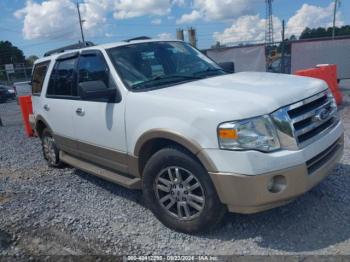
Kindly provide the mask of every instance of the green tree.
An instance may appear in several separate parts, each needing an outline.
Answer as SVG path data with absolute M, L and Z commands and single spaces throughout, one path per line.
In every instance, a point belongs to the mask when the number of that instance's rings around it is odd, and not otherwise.
M 297 40 L 297 38 L 294 34 L 290 36 L 289 40 L 292 41 Z
M 11 42 L 7 41 L 0 41 L 0 65 L 14 63 L 21 63 L 25 62 L 25 58 L 23 54 L 23 51 L 21 50 L 15 46 L 13 46 Z
M 26 58 L 26 64 L 29 65 L 33 65 L 36 60 L 40 58 L 35 55 L 32 55 Z
M 322 28 L 322 27 L 311 29 L 307 27 L 303 30 L 303 31 L 301 35 L 300 34 L 300 39 L 310 39 L 315 38 L 332 37 L 332 27 L 326 28 Z M 337 27 L 336 27 L 335 31 L 335 35 L 338 36 L 350 36 L 350 25 L 345 25 L 347 26 Z

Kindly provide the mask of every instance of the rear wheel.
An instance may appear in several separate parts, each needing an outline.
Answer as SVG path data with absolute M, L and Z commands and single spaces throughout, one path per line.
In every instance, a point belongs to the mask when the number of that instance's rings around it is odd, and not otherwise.
M 211 229 L 220 222 L 226 210 L 223 204 L 221 204 L 211 180 L 207 172 L 193 156 L 180 148 L 165 148 L 153 155 L 146 165 L 143 174 L 143 191 L 147 205 L 159 220 L 168 227 L 181 232 L 190 233 L 194 233 Z
M 44 157 L 47 161 L 49 166 L 52 167 L 62 167 L 63 163 L 59 160 L 59 150 L 56 145 L 53 137 L 51 131 L 47 128 L 45 128 L 42 133 L 41 139 L 42 141 L 42 148 Z

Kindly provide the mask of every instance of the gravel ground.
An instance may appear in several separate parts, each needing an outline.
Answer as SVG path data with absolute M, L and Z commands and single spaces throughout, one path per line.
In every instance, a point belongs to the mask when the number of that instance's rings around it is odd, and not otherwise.
M 312 254 L 350 254 L 350 167 L 349 132 L 350 98 L 347 92 L 350 88 L 346 90 L 346 100 L 341 112 L 346 129 L 345 144 L 346 149 L 342 161 L 328 178 L 318 186 L 289 205 L 254 215 L 227 214 L 221 228 L 209 233 L 193 236 L 174 232 L 166 228 L 145 208 L 141 192 L 128 190 L 72 168 L 56 169 L 48 168 L 42 156 L 40 142 L 37 138 L 27 139 L 24 133 L 19 109 L 16 103 L 0 104 L 0 113 L 5 126 L 0 128 L 0 255 L 15 255 L 21 257 L 32 255 L 89 255 L 128 254 L 196 255 L 205 254 L 218 255 L 245 254 L 258 255 L 291 254 L 305 255 Z

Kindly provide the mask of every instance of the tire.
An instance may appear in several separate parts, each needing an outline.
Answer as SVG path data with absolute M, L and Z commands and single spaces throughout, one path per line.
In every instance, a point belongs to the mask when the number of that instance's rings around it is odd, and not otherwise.
M 42 133 L 41 139 L 42 143 L 42 149 L 44 157 L 47 161 L 49 167 L 59 168 L 63 166 L 63 163 L 60 161 L 59 156 L 59 150 L 56 145 L 53 137 L 51 131 L 47 128 L 45 128 Z
M 192 155 L 181 148 L 164 148 L 154 154 L 146 164 L 143 174 L 143 193 L 146 204 L 156 217 L 167 227 L 180 232 L 193 234 L 210 230 L 219 224 L 226 212 L 226 208 L 220 201 L 216 191 L 207 171 L 204 168 Z M 176 180 L 176 177 L 181 178 Z

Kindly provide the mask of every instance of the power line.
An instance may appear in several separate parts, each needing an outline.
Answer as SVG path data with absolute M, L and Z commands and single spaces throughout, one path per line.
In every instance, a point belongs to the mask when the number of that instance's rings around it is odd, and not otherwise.
M 64 32 L 65 33 L 70 32 L 74 32 L 75 30 L 76 29 L 72 30 L 72 29 L 69 31 L 67 31 L 67 28 L 63 28 L 65 29 L 54 30 L 49 32 L 52 36 L 52 34 L 56 35 L 55 34 Z M 6 28 L 2 26 L 0 26 L 0 29 L 4 31 L 15 32 L 13 33 L 18 33 L 22 34 L 24 32 L 22 31 L 11 29 Z
M 21 50 L 26 49 L 30 47 L 36 46 L 40 46 L 48 44 L 52 44 L 52 42 L 50 41 L 45 41 L 47 42 L 43 42 L 35 44 L 29 45 L 25 47 L 17 47 Z M 0 51 L 0 54 L 4 55 L 5 54 L 11 55 L 13 53 L 10 53 L 6 51 Z M 54 42 L 57 43 L 67 42 L 67 40 L 62 40 L 64 39 L 56 41 Z
M 197 26 L 209 26 L 222 25 L 226 25 L 231 23 L 229 22 L 197 22 L 190 25 Z M 143 23 L 119 23 L 118 26 L 142 26 L 149 27 L 151 24 Z M 181 25 L 175 24 L 165 24 L 153 25 L 153 24 L 151 25 L 155 27 L 177 27 Z M 104 23 L 104 25 L 118 25 L 115 23 Z
M 60 42 L 66 41 L 70 40 L 65 38 L 66 37 L 72 34 L 75 30 L 71 30 L 56 36 L 46 41 L 35 43 L 20 46 L 16 45 L 13 45 L 21 49 L 26 49 L 34 46 L 38 46 L 48 44 L 53 42 L 51 41 Z M 63 39 L 64 37 L 65 39 Z
M 3 31 L 7 31 L 17 33 L 22 33 L 22 31 L 21 31 L 10 29 L 3 27 L 0 26 L 0 29 Z

